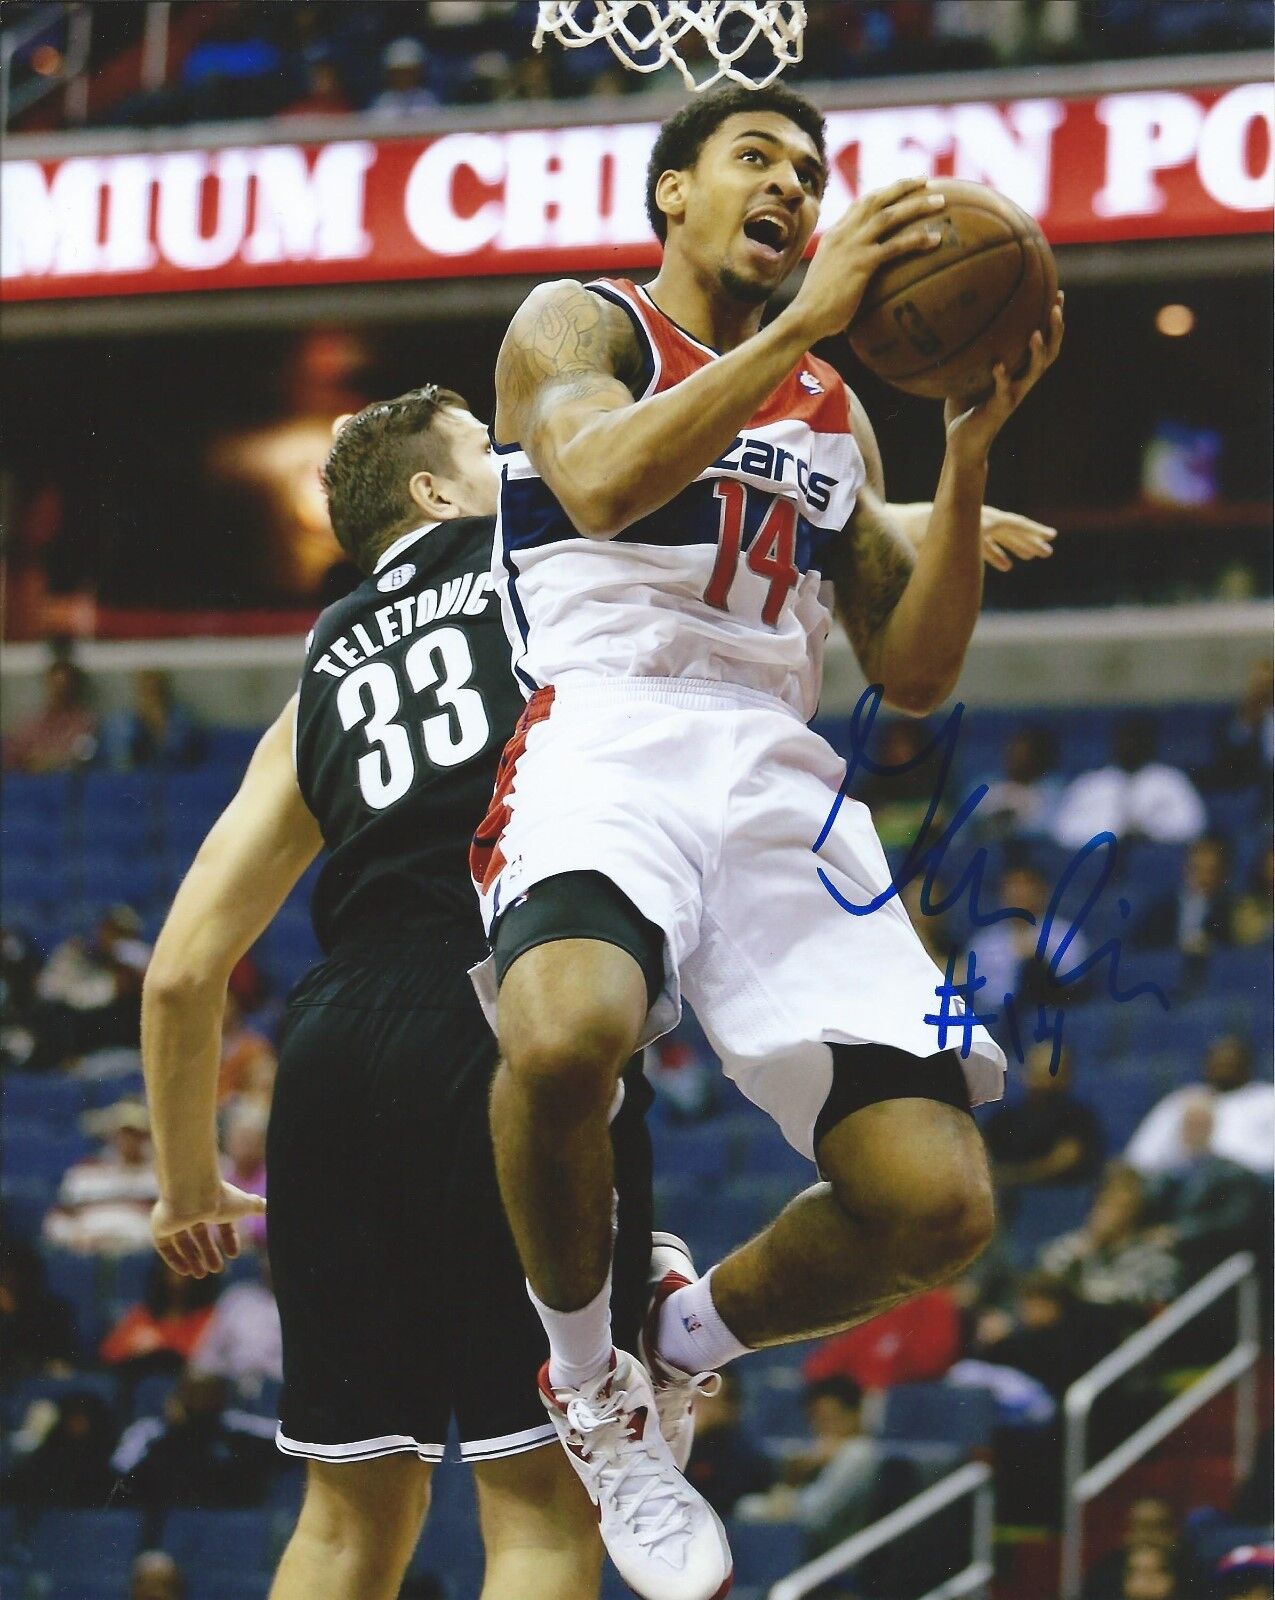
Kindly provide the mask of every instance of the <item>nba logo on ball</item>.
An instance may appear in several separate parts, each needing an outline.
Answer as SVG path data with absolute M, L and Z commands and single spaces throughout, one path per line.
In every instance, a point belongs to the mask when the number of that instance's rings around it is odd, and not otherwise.
M 405 563 L 387 572 L 378 580 L 377 587 L 381 592 L 392 592 L 406 585 L 416 573 L 416 567 L 410 563 Z

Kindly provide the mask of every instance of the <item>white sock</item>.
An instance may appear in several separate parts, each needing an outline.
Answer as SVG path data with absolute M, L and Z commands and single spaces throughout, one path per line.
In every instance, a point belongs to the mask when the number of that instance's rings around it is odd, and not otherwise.
M 739 1341 L 723 1321 L 711 1299 L 711 1270 L 694 1282 L 673 1292 L 661 1307 L 655 1347 L 660 1359 L 689 1374 L 715 1370 L 749 1351 L 749 1347 Z
M 605 1372 L 609 1365 L 613 1348 L 610 1311 L 611 1275 L 609 1271 L 606 1280 L 596 1297 L 578 1310 L 564 1312 L 545 1305 L 528 1285 L 528 1293 L 548 1336 L 550 1348 L 549 1381 L 554 1388 L 580 1388 L 588 1386 Z

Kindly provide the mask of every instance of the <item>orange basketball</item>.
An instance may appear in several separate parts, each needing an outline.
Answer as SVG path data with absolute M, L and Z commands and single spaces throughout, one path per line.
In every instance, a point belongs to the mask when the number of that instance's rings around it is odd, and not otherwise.
M 867 368 L 897 388 L 917 396 L 973 402 L 992 390 L 992 365 L 1001 360 L 1014 372 L 1024 361 L 1032 333 L 1046 328 L 1057 290 L 1057 271 L 1052 253 L 1035 220 L 995 190 L 968 180 L 935 179 L 948 204 L 936 217 L 943 239 L 936 249 L 892 262 L 875 275 L 848 334 L 853 351 Z

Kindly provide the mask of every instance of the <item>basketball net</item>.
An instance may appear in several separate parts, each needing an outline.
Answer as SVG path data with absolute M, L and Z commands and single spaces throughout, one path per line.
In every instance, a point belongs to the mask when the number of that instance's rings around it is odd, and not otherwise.
M 676 67 L 688 89 L 698 92 L 726 79 L 753 88 L 765 87 L 787 67 L 802 60 L 806 8 L 802 0 L 657 0 L 541 0 L 533 47 L 539 52 L 547 37 L 554 36 L 564 48 L 579 48 L 604 40 L 625 69 L 650 74 L 670 64 Z M 699 81 L 679 52 L 679 44 L 694 43 L 694 35 L 701 39 L 717 68 Z M 769 46 L 776 59 L 768 71 L 738 65 L 760 41 Z

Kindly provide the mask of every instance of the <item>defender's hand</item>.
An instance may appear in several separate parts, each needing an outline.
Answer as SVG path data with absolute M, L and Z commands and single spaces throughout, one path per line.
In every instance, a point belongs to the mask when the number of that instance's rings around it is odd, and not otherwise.
M 941 230 L 930 221 L 946 204 L 939 182 L 912 177 L 861 197 L 822 238 L 788 313 L 804 322 L 809 343 L 845 330 L 856 315 L 872 275 L 884 265 L 904 255 L 931 251 L 941 242 Z
M 1011 571 L 1015 560 L 1025 561 L 1051 557 L 1057 530 L 1024 516 L 985 505 L 982 509 L 981 525 L 983 558 L 988 565 L 999 571 Z
M 151 1210 L 151 1232 L 156 1249 L 165 1262 L 179 1274 L 199 1278 L 223 1271 L 226 1260 L 236 1258 L 241 1252 L 234 1222 L 242 1218 L 265 1214 L 267 1207 L 264 1198 L 241 1190 L 223 1181 L 217 1195 L 210 1203 L 197 1208 L 180 1210 L 162 1198 Z
M 1004 364 L 999 362 L 993 369 L 994 390 L 986 400 L 975 406 L 960 411 L 958 402 L 949 399 L 945 404 L 944 417 L 949 451 L 970 462 L 984 462 L 993 440 L 1022 401 L 1057 358 L 1063 339 L 1063 295 L 1060 290 L 1050 316 L 1048 334 L 1034 333 L 1029 345 L 1029 362 L 1026 372 L 1018 379 L 1012 378 Z

